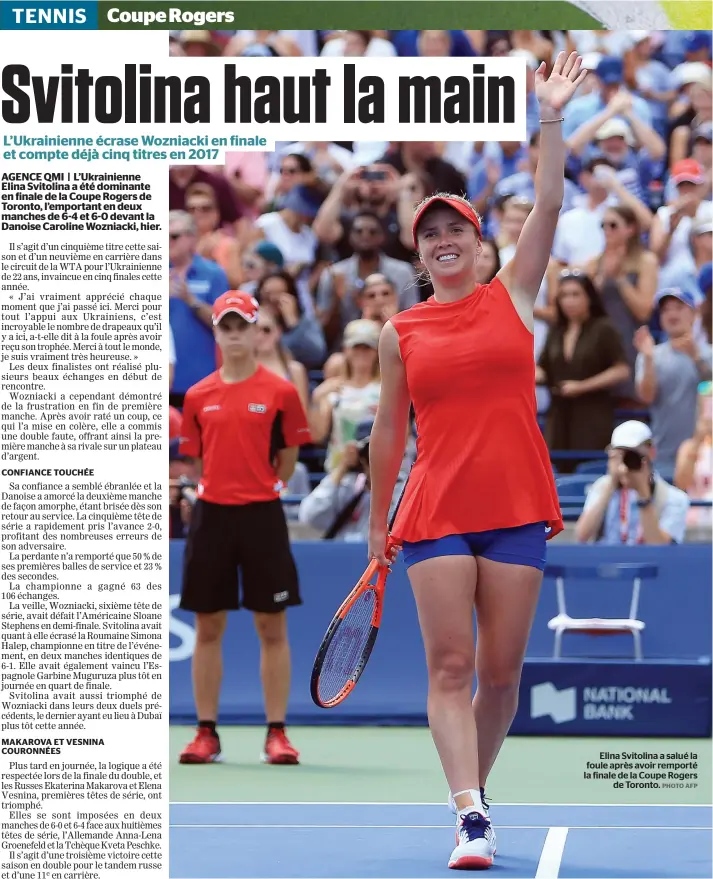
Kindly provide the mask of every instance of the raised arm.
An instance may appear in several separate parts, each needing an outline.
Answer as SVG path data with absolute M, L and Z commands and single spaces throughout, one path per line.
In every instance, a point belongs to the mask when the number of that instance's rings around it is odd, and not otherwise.
M 548 264 L 564 193 L 564 174 L 566 150 L 561 128 L 562 111 L 586 76 L 586 71 L 581 70 L 581 58 L 574 52 L 570 56 L 560 52 L 548 80 L 544 79 L 545 63 L 541 65 L 536 74 L 536 93 L 540 107 L 541 130 L 539 159 L 535 182 L 535 205 L 524 224 L 513 259 L 499 272 L 499 277 L 512 296 L 516 306 L 532 309 Z
M 388 562 L 385 556 L 388 523 L 387 518 L 396 482 L 405 452 L 410 401 L 404 365 L 401 359 L 397 332 L 391 323 L 387 322 L 382 331 L 379 344 L 379 357 L 381 372 L 380 398 L 370 440 L 370 465 L 371 499 L 369 531 L 369 553 L 383 564 Z

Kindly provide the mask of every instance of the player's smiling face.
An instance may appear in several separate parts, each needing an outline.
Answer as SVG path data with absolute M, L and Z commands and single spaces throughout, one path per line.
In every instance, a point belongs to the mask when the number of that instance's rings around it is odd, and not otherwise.
M 418 226 L 418 240 L 422 261 L 432 278 L 451 277 L 475 270 L 479 249 L 479 243 L 475 227 L 461 216 L 455 209 L 445 206 L 438 206 L 427 212 Z

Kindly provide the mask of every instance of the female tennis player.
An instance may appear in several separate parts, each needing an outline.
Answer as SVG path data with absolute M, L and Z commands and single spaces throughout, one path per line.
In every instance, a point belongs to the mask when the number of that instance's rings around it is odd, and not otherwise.
M 565 148 L 561 130 L 562 110 L 585 77 L 578 54 L 559 54 L 548 79 L 542 64 L 535 79 L 542 124 L 535 206 L 525 222 L 513 259 L 486 285 L 475 281 L 482 242 L 479 218 L 470 204 L 460 197 L 438 194 L 418 205 L 413 222 L 414 243 L 431 278 L 435 295 L 386 322 L 380 338 L 381 395 L 371 439 L 372 487 L 369 554 L 386 565 L 387 513 L 404 449 L 403 444 L 410 403 L 414 406 L 418 436 L 416 460 L 391 535 L 400 542 L 416 601 L 429 674 L 428 714 L 431 731 L 452 794 L 450 807 L 457 813 L 456 846 L 448 862 L 451 868 L 468 869 L 490 867 L 495 853 L 495 837 L 484 800 L 484 786 L 515 714 L 521 670 L 545 564 L 546 542 L 563 528 L 548 452 L 536 420 L 533 306 L 547 266 L 563 196 Z M 474 642 L 472 616 L 474 605 L 477 619 L 477 651 Z M 474 669 L 477 676 L 477 692 L 471 706 Z

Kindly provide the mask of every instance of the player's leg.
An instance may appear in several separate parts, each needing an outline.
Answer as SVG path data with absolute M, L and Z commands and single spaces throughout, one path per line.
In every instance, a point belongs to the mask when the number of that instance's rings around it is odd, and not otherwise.
M 253 612 L 255 626 L 260 642 L 260 666 L 267 725 L 266 743 L 261 758 L 264 762 L 279 764 L 298 764 L 299 753 L 288 740 L 285 728 L 291 673 L 291 659 L 285 608 L 301 604 L 297 571 L 291 551 L 286 521 L 280 503 L 276 502 L 252 504 L 246 510 L 241 542 L 241 558 L 243 606 Z
M 492 864 L 493 854 L 490 841 L 490 827 L 484 813 L 478 789 L 477 731 L 471 706 L 475 652 L 473 629 L 473 605 L 476 592 L 477 565 L 464 540 L 458 536 L 409 545 L 404 548 L 404 556 L 416 602 L 425 649 L 428 673 L 428 715 L 430 728 L 446 777 L 454 792 L 457 809 L 456 848 L 449 859 L 449 866 L 456 868 L 486 867 Z M 459 554 L 441 555 L 442 551 Z M 440 554 L 429 558 L 428 552 Z
M 472 704 L 477 727 L 480 783 L 483 788 L 516 713 L 522 667 L 539 596 L 545 560 L 545 538 L 543 525 L 503 530 L 501 538 L 478 557 L 478 587 L 476 595 L 477 642 L 476 657 L 477 691 Z
M 233 508 L 198 501 L 194 509 L 184 555 L 183 583 L 180 608 L 196 613 L 196 640 L 192 661 L 192 674 L 198 724 L 197 736 L 184 750 L 179 758 L 181 763 L 209 763 L 218 760 L 221 752 L 217 728 L 219 695 L 222 677 L 222 640 L 227 622 L 227 611 L 238 608 L 237 560 L 230 536 L 234 515 Z

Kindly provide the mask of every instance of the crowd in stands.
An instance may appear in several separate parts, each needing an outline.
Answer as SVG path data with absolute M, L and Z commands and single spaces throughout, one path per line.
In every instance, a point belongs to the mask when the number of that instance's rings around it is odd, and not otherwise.
M 711 499 L 711 270 L 713 230 L 712 169 L 711 33 L 698 31 L 236 31 L 184 31 L 170 34 L 170 53 L 175 56 L 423 56 L 518 56 L 528 68 L 527 139 L 524 143 L 348 143 L 296 142 L 279 144 L 274 153 L 229 153 L 223 166 L 171 166 L 169 186 L 170 323 L 172 335 L 171 406 L 178 413 L 187 388 L 217 368 L 210 307 L 219 294 L 236 287 L 253 294 L 261 304 L 258 362 L 294 383 L 306 409 L 313 440 L 285 494 L 316 495 L 302 504 L 299 518 L 329 532 L 328 500 L 340 512 L 339 488 L 348 480 L 364 495 L 364 425 L 375 412 L 379 396 L 378 340 L 380 328 L 393 314 L 429 297 L 433 291 L 423 276 L 410 234 L 414 206 L 437 190 L 466 195 L 484 218 L 479 280 L 486 284 L 511 257 L 533 200 L 540 136 L 533 72 L 563 49 L 580 51 L 590 72 L 578 96 L 565 108 L 563 130 L 568 150 L 564 202 L 547 272 L 537 302 L 533 352 L 542 425 L 558 473 L 572 473 L 599 452 L 604 472 L 615 426 L 629 418 L 650 426 L 649 446 L 658 476 L 698 499 Z M 172 534 L 180 535 L 189 515 L 191 467 L 172 445 L 175 512 Z M 358 535 L 359 505 L 342 533 Z

